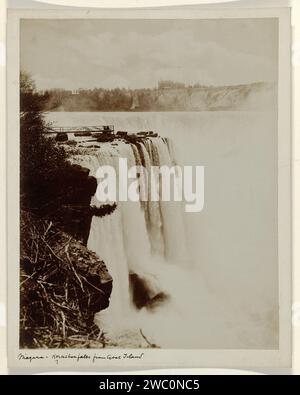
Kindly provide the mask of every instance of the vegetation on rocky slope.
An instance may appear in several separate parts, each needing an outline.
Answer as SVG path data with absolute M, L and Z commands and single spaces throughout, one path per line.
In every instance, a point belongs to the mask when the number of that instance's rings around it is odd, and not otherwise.
M 98 208 L 90 207 L 90 200 L 96 189 L 97 184 L 95 179 L 89 176 L 89 170 L 69 163 L 67 150 L 44 136 L 44 131 L 47 126 L 43 118 L 43 97 L 36 92 L 33 82 L 27 74 L 21 73 L 20 80 L 20 202 L 21 209 L 20 221 L 20 348 L 88 347 L 91 341 L 99 340 L 100 329 L 94 325 L 94 316 L 96 312 L 107 307 L 112 287 L 112 280 L 102 260 L 86 248 L 86 244 L 92 216 L 96 215 L 101 217 L 114 211 L 115 205 L 105 205 Z
M 88 347 L 91 341 L 101 341 L 100 330 L 94 323 L 94 314 L 108 306 L 112 285 L 112 279 L 108 272 L 104 263 L 97 255 L 90 251 L 80 242 L 57 228 L 51 221 L 38 218 L 27 212 L 22 211 L 21 216 L 20 286 L 20 348 L 31 348 Z

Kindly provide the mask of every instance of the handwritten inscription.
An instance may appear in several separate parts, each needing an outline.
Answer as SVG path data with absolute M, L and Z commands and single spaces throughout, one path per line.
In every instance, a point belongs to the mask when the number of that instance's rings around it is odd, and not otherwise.
M 48 360 L 52 360 L 57 366 L 60 362 L 67 361 L 72 361 L 75 363 L 79 363 L 83 361 L 87 361 L 93 364 L 105 360 L 113 361 L 128 360 L 141 360 L 144 356 L 144 352 L 138 353 L 120 353 L 100 354 L 96 353 L 92 354 L 78 352 L 78 353 L 67 352 L 67 353 L 54 352 L 52 353 L 50 352 L 46 355 L 33 354 L 22 352 L 18 356 L 18 360 L 30 363 L 37 361 Z

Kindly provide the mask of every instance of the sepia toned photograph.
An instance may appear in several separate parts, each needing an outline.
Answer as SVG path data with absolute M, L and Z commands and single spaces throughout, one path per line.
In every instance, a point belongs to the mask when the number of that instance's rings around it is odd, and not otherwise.
M 23 349 L 94 348 L 229 349 L 279 349 L 279 306 L 277 228 L 277 139 L 278 18 L 237 19 L 140 19 L 21 19 L 20 24 L 20 288 L 19 346 Z
M 290 11 L 282 8 L 257 9 L 184 7 L 180 8 L 116 10 L 50 9 L 17 9 L 8 11 L 7 40 L 7 178 L 8 367 L 12 371 L 38 373 L 59 371 L 98 372 L 171 368 L 288 369 L 291 365 L 291 221 Z

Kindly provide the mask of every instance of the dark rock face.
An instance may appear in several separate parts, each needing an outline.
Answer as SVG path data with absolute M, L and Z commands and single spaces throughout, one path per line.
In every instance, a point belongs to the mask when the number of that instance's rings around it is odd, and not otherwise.
M 138 310 L 144 307 L 148 309 L 153 310 L 157 307 L 162 304 L 169 299 L 169 295 L 153 287 L 150 282 L 146 279 L 141 277 L 137 274 L 132 272 L 129 277 L 133 303 Z
M 67 133 L 61 132 L 59 133 L 57 133 L 55 139 L 55 140 L 59 142 L 63 142 L 68 141 L 68 137 Z
M 94 177 L 89 176 L 89 170 L 77 165 L 72 165 L 69 170 L 65 175 L 63 181 L 62 189 L 58 188 L 57 193 L 58 199 L 52 203 L 57 207 L 51 212 L 50 216 L 54 219 L 58 226 L 78 240 L 81 240 L 85 245 L 87 242 L 93 213 L 92 213 L 90 205 L 91 197 L 96 192 L 97 182 Z
M 95 194 L 97 186 L 97 180 L 93 177 L 89 176 L 89 169 L 87 169 L 78 165 L 72 165 L 70 170 L 64 178 L 63 195 L 56 201 L 60 204 L 51 212 L 50 216 L 60 228 L 78 240 L 82 241 L 85 246 L 88 239 L 92 217 L 97 216 L 102 217 L 110 214 L 116 209 L 116 204 L 110 205 L 108 204 L 97 207 L 90 206 L 91 197 Z M 58 194 L 62 192 L 59 189 Z
M 34 207 L 22 207 L 27 211 L 33 212 L 39 217 L 53 221 L 57 227 L 72 235 L 76 239 L 81 241 L 86 244 L 88 238 L 92 216 L 95 214 L 90 206 L 91 196 L 95 194 L 97 186 L 97 180 L 93 177 L 89 176 L 89 170 L 78 165 L 73 165 L 69 164 L 54 175 L 56 177 L 38 180 L 37 190 L 34 195 L 40 199 L 35 199 L 35 203 Z

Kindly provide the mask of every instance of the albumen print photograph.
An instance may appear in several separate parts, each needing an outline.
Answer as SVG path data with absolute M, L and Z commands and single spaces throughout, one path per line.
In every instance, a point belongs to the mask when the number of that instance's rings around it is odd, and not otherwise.
M 174 19 L 24 19 L 20 20 L 20 287 L 19 343 L 20 349 L 138 349 L 279 350 L 279 305 L 277 233 L 277 104 L 278 64 L 278 18 Z

